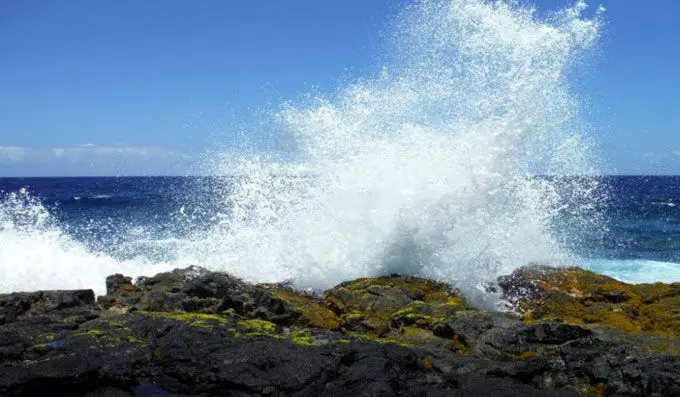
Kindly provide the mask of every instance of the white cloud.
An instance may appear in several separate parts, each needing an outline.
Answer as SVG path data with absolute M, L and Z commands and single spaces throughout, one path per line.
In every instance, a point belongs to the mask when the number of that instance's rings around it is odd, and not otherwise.
M 651 162 L 660 162 L 667 159 L 669 157 L 669 153 L 667 152 L 647 152 L 643 154 L 644 158 Z
M 644 158 L 651 162 L 660 162 L 673 161 L 677 161 L 677 157 L 680 157 L 680 150 L 674 149 L 675 150 L 655 151 L 645 152 L 643 155 Z
M 127 146 L 121 145 L 109 146 L 89 144 L 70 147 L 36 148 L 6 147 L 0 146 L 0 175 L 43 175 L 47 176 L 56 175 L 178 175 L 195 174 L 200 171 L 204 156 L 202 151 L 195 149 L 183 149 L 152 146 Z
M 632 155 L 622 156 L 620 159 L 623 169 L 619 172 L 627 174 L 676 174 L 680 173 L 680 149 L 665 149 L 634 153 Z
M 28 150 L 20 147 L 0 146 L 0 162 L 10 162 L 12 163 L 17 162 L 21 162 L 26 156 Z

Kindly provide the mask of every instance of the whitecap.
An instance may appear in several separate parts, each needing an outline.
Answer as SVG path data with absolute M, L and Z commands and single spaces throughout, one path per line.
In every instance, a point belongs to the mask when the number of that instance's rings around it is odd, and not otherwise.
M 663 282 L 667 283 L 680 282 L 680 263 L 640 259 L 583 259 L 576 263 L 580 266 L 598 273 L 607 275 L 624 282 L 631 283 L 646 283 Z

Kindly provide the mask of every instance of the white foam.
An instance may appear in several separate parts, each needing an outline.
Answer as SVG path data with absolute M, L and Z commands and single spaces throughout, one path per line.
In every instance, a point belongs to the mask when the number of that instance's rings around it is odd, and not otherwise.
M 675 207 L 678 205 L 674 203 L 669 201 L 670 202 L 652 202 L 653 205 L 659 205 L 671 207 Z
M 580 266 L 598 273 L 604 274 L 624 282 L 636 284 L 637 283 L 646 283 L 663 282 L 667 283 L 680 282 L 680 263 L 658 261 L 638 259 L 628 260 L 600 259 L 584 259 L 576 263 Z
M 587 145 L 580 128 L 577 100 L 570 94 L 566 75 L 581 53 L 597 39 L 598 21 L 581 18 L 583 2 L 554 15 L 549 21 L 536 19 L 533 10 L 513 4 L 475 0 L 422 1 L 408 8 L 394 26 L 394 62 L 383 69 L 381 76 L 350 85 L 331 98 L 319 98 L 309 106 L 286 105 L 279 115 L 283 127 L 293 135 L 300 150 L 301 164 L 287 165 L 245 160 L 236 168 L 243 177 L 226 199 L 235 212 L 206 242 L 204 264 L 259 281 L 291 279 L 300 287 L 323 288 L 346 279 L 392 273 L 421 275 L 451 281 L 472 299 L 484 300 L 483 286 L 502 274 L 533 261 L 560 263 L 568 257 L 549 225 L 559 210 L 568 211 L 585 223 L 596 220 L 593 214 L 592 180 L 574 185 L 568 200 L 558 196 L 555 183 L 530 177 L 536 171 L 560 175 L 593 173 Z M 224 168 L 233 174 L 233 163 Z M 279 178 L 282 173 L 298 177 Z
M 152 264 L 145 260 L 119 261 L 106 255 L 88 250 L 85 246 L 73 240 L 54 224 L 54 219 L 38 200 L 23 189 L 0 198 L 0 292 L 35 291 L 33 290 L 92 288 L 98 294 L 105 293 L 105 277 L 115 273 L 122 273 L 134 277 L 144 274 L 152 274 L 173 267 L 169 264 L 160 263 Z

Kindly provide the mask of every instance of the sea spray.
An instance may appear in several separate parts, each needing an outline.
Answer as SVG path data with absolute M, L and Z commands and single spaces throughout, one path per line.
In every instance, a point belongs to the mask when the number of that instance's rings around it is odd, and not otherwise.
M 128 258 L 101 252 L 74 239 L 52 217 L 41 203 L 26 192 L 0 197 L 0 292 L 53 288 L 93 288 L 103 294 L 104 277 L 115 272 L 135 276 L 192 265 L 227 271 L 251 281 L 270 282 L 290 280 L 298 287 L 320 290 L 349 279 L 398 273 L 447 280 L 478 305 L 494 306 L 497 301 L 485 288 L 499 276 L 531 262 L 566 263 L 573 259 L 565 241 L 577 241 L 584 228 L 597 223 L 597 180 L 583 176 L 596 174 L 579 114 L 579 105 L 566 77 L 598 39 L 598 18 L 582 18 L 586 6 L 580 2 L 545 19 L 537 18 L 534 9 L 513 3 L 472 0 L 420 1 L 406 8 L 392 25 L 389 61 L 376 70 L 377 75 L 340 88 L 335 96 L 315 99 L 310 105 L 286 104 L 277 115 L 282 133 L 293 138 L 296 162 L 272 162 L 245 154 L 235 163 L 229 160 L 218 173 L 225 175 L 222 207 L 214 209 L 217 221 L 209 230 L 192 232 L 174 241 L 163 261 L 143 256 Z M 570 220 L 568 227 L 555 227 L 557 216 L 568 212 Z M 536 174 L 549 174 L 557 177 L 539 178 Z
M 513 3 L 472 0 L 422 1 L 407 8 L 394 24 L 392 60 L 378 77 L 350 84 L 332 98 L 319 98 L 309 106 L 285 105 L 279 115 L 282 127 L 294 137 L 301 161 L 294 165 L 244 160 L 237 169 L 239 183 L 225 195 L 232 212 L 205 252 L 206 265 L 253 280 L 268 281 L 292 280 L 298 286 L 320 289 L 351 278 L 399 273 L 447 280 L 480 305 L 486 300 L 485 286 L 499 275 L 532 262 L 562 263 L 570 258 L 562 243 L 566 235 L 578 235 L 580 221 L 572 222 L 570 230 L 552 230 L 553 221 L 560 211 L 566 211 L 586 225 L 593 214 L 593 179 L 572 179 L 567 201 L 561 193 L 562 178 L 535 178 L 536 173 L 556 175 L 590 175 L 595 173 L 578 114 L 579 104 L 571 93 L 566 76 L 598 38 L 598 19 L 581 18 L 586 6 L 581 1 L 543 21 L 536 18 L 534 9 Z
M 145 259 L 119 260 L 103 253 L 91 250 L 84 244 L 73 239 L 58 223 L 37 197 L 32 196 L 27 189 L 8 193 L 0 192 L 0 293 L 24 291 L 85 288 L 94 289 L 97 294 L 105 294 L 105 277 L 115 273 L 123 273 L 134 276 L 153 273 L 173 268 L 171 264 L 163 263 L 152 263 Z

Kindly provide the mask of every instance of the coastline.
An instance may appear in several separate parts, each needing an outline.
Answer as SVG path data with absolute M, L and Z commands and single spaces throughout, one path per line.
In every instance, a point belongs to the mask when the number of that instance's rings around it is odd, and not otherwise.
M 582 269 L 528 266 L 498 280 L 498 292 L 515 310 L 506 313 L 476 310 L 446 284 L 418 278 L 396 276 L 347 281 L 317 297 L 302 294 L 283 284 L 249 284 L 232 276 L 195 267 L 133 280 L 120 274 L 107 277 L 107 294 L 96 299 L 92 290 L 27 292 L 0 295 L 0 395 L 136 396 L 357 395 L 593 396 L 614 395 L 639 396 L 674 396 L 680 394 L 680 283 L 626 284 Z

